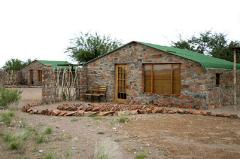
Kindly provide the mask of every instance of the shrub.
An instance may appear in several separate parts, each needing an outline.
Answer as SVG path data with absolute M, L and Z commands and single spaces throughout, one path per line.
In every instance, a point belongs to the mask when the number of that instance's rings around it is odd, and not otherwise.
M 145 159 L 147 157 L 146 153 L 142 152 L 140 152 L 136 155 L 135 159 Z
M 3 138 L 6 143 L 8 143 L 8 145 L 9 149 L 13 150 L 17 150 L 22 148 L 24 144 L 24 142 L 28 137 L 27 132 L 20 132 L 22 133 L 15 134 L 7 133 L 9 134 L 5 134 L 4 133 Z
M 121 116 L 116 120 L 120 123 L 127 123 L 129 120 L 130 119 L 126 116 Z
M 52 134 L 52 128 L 46 128 L 44 132 L 44 134 L 49 135 L 47 134 Z
M 44 159 L 54 159 L 55 158 L 53 154 L 51 153 L 49 153 L 45 155 Z
M 12 112 L 8 111 L 10 112 L 5 112 L 0 114 L 0 122 L 2 122 L 8 126 L 12 123 L 11 122 L 13 119 L 15 115 L 14 112 Z
M 46 139 L 45 135 L 41 134 L 39 135 L 37 135 L 36 137 L 36 141 L 38 144 L 42 144 L 40 143 L 46 142 Z
M 9 104 L 19 101 L 21 97 L 21 91 L 17 90 L 11 90 L 4 88 L 0 88 L 0 108 L 7 108 Z

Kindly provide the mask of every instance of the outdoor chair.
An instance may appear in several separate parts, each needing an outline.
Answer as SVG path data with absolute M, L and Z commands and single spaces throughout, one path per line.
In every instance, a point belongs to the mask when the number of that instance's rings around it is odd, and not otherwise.
M 95 100 L 96 99 L 98 99 L 99 103 L 101 100 L 101 98 L 104 98 L 106 102 L 106 96 L 107 86 L 101 85 L 100 86 L 96 86 L 92 89 L 88 90 L 85 95 L 85 99 L 88 101 L 92 101 L 91 102 Z

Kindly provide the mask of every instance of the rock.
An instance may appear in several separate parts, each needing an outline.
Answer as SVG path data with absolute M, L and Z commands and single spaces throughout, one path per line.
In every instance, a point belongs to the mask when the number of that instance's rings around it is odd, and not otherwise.
M 146 114 L 146 110 L 142 109 L 138 109 L 140 110 L 137 110 L 138 114 Z
M 63 116 L 72 116 L 76 114 L 76 111 L 70 111 L 72 112 L 68 112 Z
M 81 110 L 79 110 L 76 112 L 76 116 L 84 116 L 85 111 Z
M 163 108 L 158 107 L 154 107 L 154 110 L 153 108 L 152 113 L 162 113 L 163 112 Z
M 216 117 L 230 117 L 230 114 L 218 113 L 217 112 Z
M 117 114 L 119 116 L 125 115 L 129 115 L 131 113 L 128 111 L 118 111 Z
M 131 110 L 130 112 L 129 110 L 129 115 L 134 115 L 138 114 L 138 110 Z
M 230 114 L 229 117 L 232 118 L 236 118 L 234 119 L 238 118 L 238 115 L 236 114 Z
M 174 114 L 178 112 L 174 110 L 168 110 L 169 111 L 166 113 L 170 114 Z
M 52 110 L 52 114 L 53 116 L 57 116 L 62 112 L 59 110 Z
M 100 107 L 98 106 L 94 106 L 96 107 L 93 107 L 92 111 L 97 112 L 95 111 L 100 111 Z
M 150 114 L 151 112 L 152 114 L 152 109 L 151 108 L 147 108 L 145 109 L 146 113 Z
M 177 111 L 176 112 L 180 114 L 185 114 L 185 111 L 182 109 L 177 109 Z
M 201 111 L 197 110 L 195 110 L 191 113 L 194 115 L 201 115 Z
M 59 116 L 63 116 L 68 112 L 63 111 L 62 110 L 59 114 Z
M 98 112 L 94 112 L 88 111 L 86 112 L 85 110 L 84 115 L 85 116 L 92 116 L 97 115 Z
M 109 111 L 105 112 L 99 112 L 98 116 L 99 115 L 102 116 L 106 116 L 111 115 L 111 116 L 116 112 L 112 111 Z

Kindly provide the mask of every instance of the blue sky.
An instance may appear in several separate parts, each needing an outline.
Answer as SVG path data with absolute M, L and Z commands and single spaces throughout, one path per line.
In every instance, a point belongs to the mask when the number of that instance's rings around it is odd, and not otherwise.
M 77 0 L 0 0 L 0 67 L 4 64 L 6 60 L 13 58 L 18 58 L 22 60 L 32 59 L 59 60 L 71 60 L 64 52 L 69 45 L 69 40 L 77 36 L 79 32 L 97 32 L 101 34 L 108 35 L 114 38 L 119 39 L 124 43 L 134 40 L 155 43 L 163 45 L 170 45 L 172 41 L 177 40 L 180 34 L 185 38 L 202 31 L 211 30 L 228 34 L 228 38 L 232 40 L 240 40 L 240 8 L 240 0 L 180 0 L 123 0 L 119 1 L 113 0 L 86 0 L 88 1 Z

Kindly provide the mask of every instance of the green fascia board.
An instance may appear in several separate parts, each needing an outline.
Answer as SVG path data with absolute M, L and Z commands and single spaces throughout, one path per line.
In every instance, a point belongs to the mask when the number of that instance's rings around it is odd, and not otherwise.
M 60 65 L 67 64 L 71 64 L 69 62 L 65 61 L 56 61 L 42 60 L 37 60 L 38 62 L 44 65 L 49 65 L 53 68 L 62 67 L 64 68 L 69 66 L 58 66 Z
M 186 59 L 196 62 L 203 66 L 206 69 L 233 69 L 233 62 L 232 62 L 218 58 L 217 58 L 202 54 L 192 51 L 184 49 L 181 49 L 173 47 L 163 46 L 155 44 L 148 43 L 142 42 L 137 42 L 139 43 L 149 47 L 154 48 L 158 50 L 172 54 Z M 240 69 L 240 64 L 237 64 L 237 69 Z

